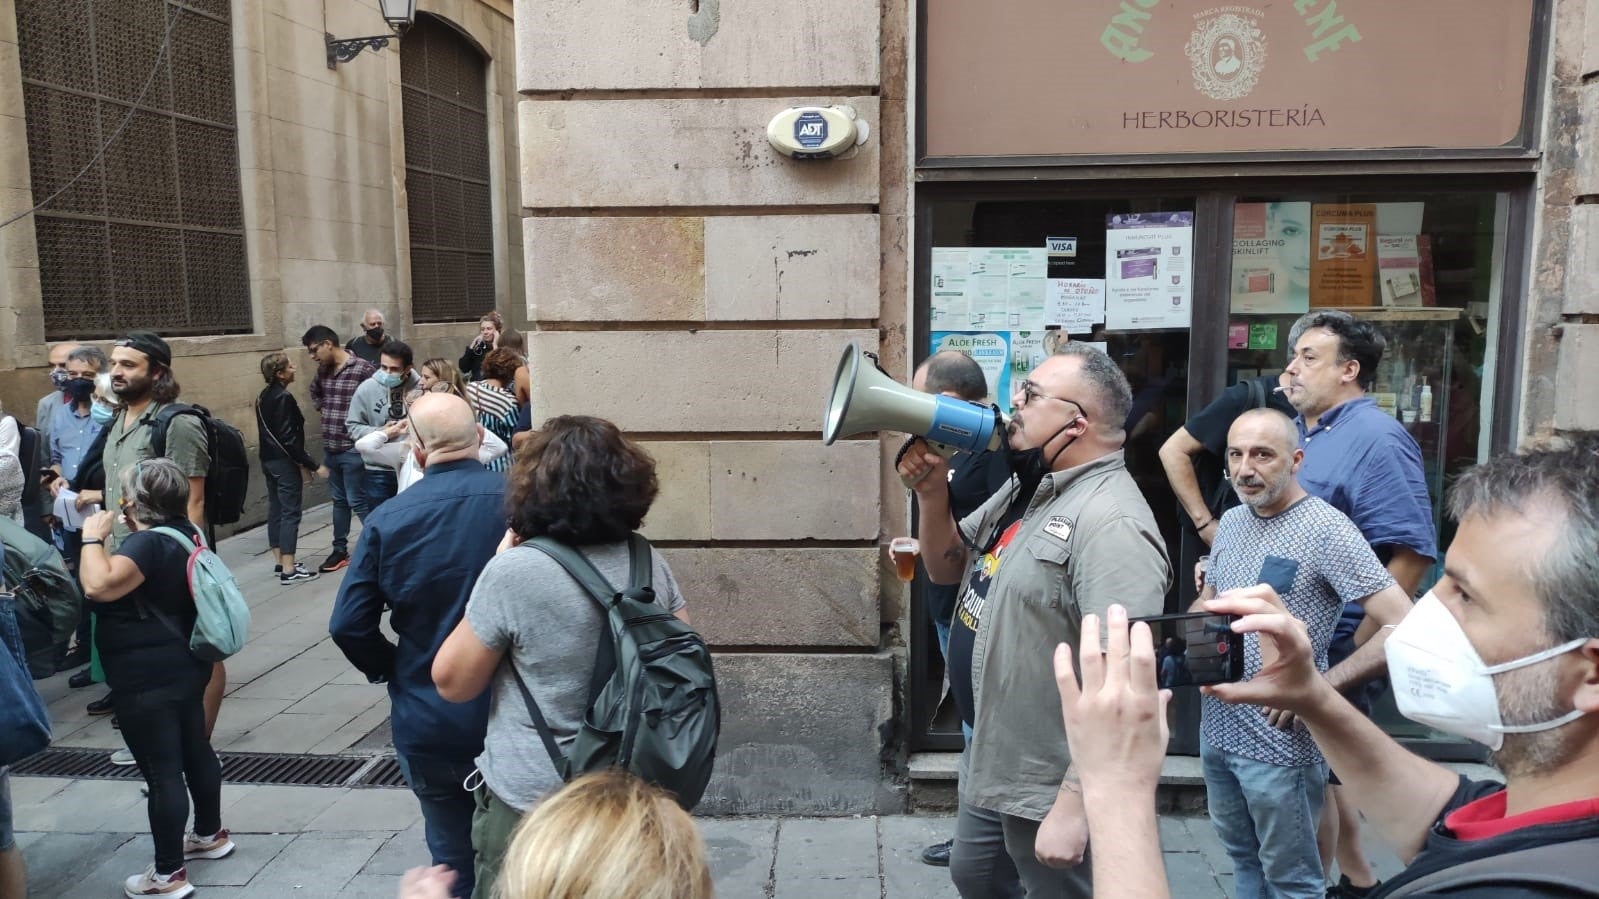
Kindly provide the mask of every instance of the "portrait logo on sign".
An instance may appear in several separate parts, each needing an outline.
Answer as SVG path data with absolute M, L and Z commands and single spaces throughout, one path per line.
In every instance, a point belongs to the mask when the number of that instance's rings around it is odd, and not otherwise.
M 1184 50 L 1191 62 L 1191 70 L 1196 90 L 1208 97 L 1218 100 L 1236 100 L 1247 96 L 1256 86 L 1266 60 L 1266 46 L 1258 15 L 1239 12 L 1226 12 L 1208 15 L 1202 14 Z

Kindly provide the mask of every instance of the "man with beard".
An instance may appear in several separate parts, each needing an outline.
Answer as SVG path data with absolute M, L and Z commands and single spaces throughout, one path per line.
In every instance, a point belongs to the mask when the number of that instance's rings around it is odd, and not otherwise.
M 1301 487 L 1295 476 L 1304 458 L 1293 421 L 1274 409 L 1258 409 L 1239 415 L 1228 432 L 1226 458 L 1234 487 L 1243 505 L 1226 511 L 1216 532 L 1205 590 L 1194 610 L 1218 592 L 1264 584 L 1276 592 L 1289 613 L 1306 625 L 1316 670 L 1328 670 L 1328 648 L 1345 603 L 1365 604 L 1374 600 L 1403 609 L 1409 600 L 1348 518 Z M 1306 730 L 1274 728 L 1272 713 L 1257 706 L 1229 705 L 1207 696 L 1202 703 L 1201 754 L 1210 817 L 1235 869 L 1236 895 L 1322 899 L 1326 890 L 1317 841 L 1317 822 L 1323 802 L 1326 774 L 1321 754 Z M 1245 639 L 1245 679 L 1254 676 L 1262 666 L 1257 640 Z
M 166 341 L 150 331 L 133 331 L 115 345 L 111 354 L 111 386 L 123 407 L 110 422 L 102 458 L 105 474 L 104 509 L 115 512 L 121 509 L 121 471 L 156 456 L 152 440 L 156 418 L 162 410 L 176 402 L 181 389 L 172 372 L 170 349 Z M 206 531 L 204 503 L 206 474 L 210 463 L 207 435 L 197 415 L 183 414 L 171 418 L 166 431 L 164 456 L 174 462 L 189 480 L 188 519 L 201 534 Z M 217 662 L 204 695 L 206 735 L 210 737 L 226 687 L 226 672 L 221 662 Z M 123 515 L 115 513 L 105 551 L 110 554 L 130 533 Z M 132 764 L 131 754 L 123 750 L 113 756 L 113 762 Z M 109 711 L 109 696 L 92 706 L 104 704 L 104 713 Z
M 350 339 L 343 347 L 346 351 L 376 367 L 379 363 L 382 346 L 389 339 L 385 332 L 385 318 L 382 312 L 375 308 L 370 308 L 364 313 L 361 323 L 362 335 Z
M 931 582 L 963 585 L 950 639 L 950 672 L 969 671 L 975 721 L 961 803 L 998 816 L 1002 840 L 969 841 L 958 819 L 952 873 L 969 863 L 965 853 L 996 852 L 1001 841 L 1031 898 L 1092 896 L 1088 864 L 1087 826 L 1069 753 L 1061 738 L 1050 657 L 1056 643 L 1078 640 L 1084 614 L 1104 612 L 1112 602 L 1128 604 L 1139 615 L 1159 614 L 1171 576 L 1162 538 L 1147 504 L 1125 466 L 1122 448 L 1132 395 L 1125 376 L 1104 352 L 1069 342 L 1016 386 L 1012 399 L 1016 409 L 1007 432 L 1014 480 L 958 525 L 950 512 L 947 462 L 935 453 L 914 450 L 902 456 L 897 470 L 916 492 L 923 563 Z M 977 621 L 976 632 L 962 625 L 966 619 Z
M 1462 474 L 1450 489 L 1449 510 L 1459 524 L 1440 580 L 1384 642 L 1399 713 L 1425 726 L 1485 744 L 1505 781 L 1473 781 L 1406 750 L 1353 707 L 1317 670 L 1307 625 L 1286 611 L 1274 591 L 1263 585 L 1225 593 L 1204 604 L 1207 612 L 1240 616 L 1234 630 L 1257 635 L 1262 667 L 1250 680 L 1204 688 L 1221 701 L 1291 710 L 1303 722 L 1330 763 L 1343 773 L 1346 792 L 1408 868 L 1386 883 L 1378 896 L 1468 899 L 1561 899 L 1594 895 L 1599 879 L 1599 572 L 1593 549 L 1599 542 L 1599 435 L 1589 431 L 1518 454 L 1499 456 Z M 1065 647 L 1057 655 L 1057 677 L 1094 833 L 1119 836 L 1095 862 L 1122 876 L 1104 890 L 1106 899 L 1165 896 L 1153 802 L 1164 746 L 1160 697 L 1146 673 L 1153 656 L 1147 629 L 1136 627 L 1107 654 L 1083 657 L 1080 690 Z
M 377 370 L 372 364 L 341 348 L 335 331 L 326 326 L 318 325 L 307 329 L 301 341 L 318 367 L 310 386 L 310 396 L 321 417 L 324 461 L 318 473 L 328 480 L 333 507 L 332 518 L 333 529 L 331 554 L 317 569 L 322 573 L 335 572 L 349 565 L 348 542 L 352 511 L 364 521 L 370 509 L 365 484 L 365 466 L 345 423 L 355 391 Z

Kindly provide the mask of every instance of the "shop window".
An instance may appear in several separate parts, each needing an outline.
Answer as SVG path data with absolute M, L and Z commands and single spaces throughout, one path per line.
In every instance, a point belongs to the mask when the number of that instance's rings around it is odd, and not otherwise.
M 486 87 L 487 60 L 464 36 L 440 19 L 419 13 L 416 24 L 401 41 L 402 87 L 413 316 L 417 322 L 468 321 L 496 306 Z
M 212 0 L 134 0 L 112 3 L 85 0 L 16 0 L 16 12 L 32 193 L 35 203 L 60 193 L 35 215 L 46 339 L 105 338 L 135 328 L 150 328 L 167 335 L 242 333 L 253 327 L 241 206 L 229 4 Z

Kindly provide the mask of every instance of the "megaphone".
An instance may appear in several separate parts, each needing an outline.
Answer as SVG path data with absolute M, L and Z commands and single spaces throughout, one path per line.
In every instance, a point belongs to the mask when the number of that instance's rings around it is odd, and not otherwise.
M 898 383 L 874 365 L 862 365 L 865 355 L 853 342 L 846 347 L 838 366 L 823 422 L 823 443 L 829 446 L 840 438 L 875 430 L 891 430 L 925 437 L 935 449 L 947 456 L 957 450 L 978 451 L 999 449 L 1005 437 L 998 409 L 945 396 L 924 393 Z

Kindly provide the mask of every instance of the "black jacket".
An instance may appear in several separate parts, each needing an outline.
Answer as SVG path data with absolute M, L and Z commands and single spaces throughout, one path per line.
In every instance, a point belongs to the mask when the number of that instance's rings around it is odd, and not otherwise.
M 111 425 L 102 427 L 86 451 L 75 477 L 68 481 L 68 485 L 74 492 L 81 492 L 85 490 L 105 490 L 105 473 L 103 465 L 103 455 Z
M 276 383 L 266 387 L 257 400 L 256 414 L 260 455 L 263 462 L 286 459 L 313 471 L 319 466 L 305 450 L 304 420 L 297 401 L 282 385 Z
M 468 346 L 458 361 L 458 368 L 465 381 L 474 382 L 482 380 L 482 363 L 488 352 L 492 350 L 492 346 L 484 346 L 479 348 L 475 338 Z

